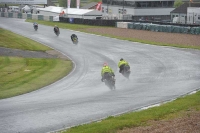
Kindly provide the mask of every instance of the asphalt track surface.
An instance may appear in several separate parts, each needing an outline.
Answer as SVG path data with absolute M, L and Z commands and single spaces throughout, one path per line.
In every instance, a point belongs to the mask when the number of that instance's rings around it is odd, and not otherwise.
M 14 32 L 33 39 L 59 51 L 68 56 L 74 61 L 74 70 L 66 77 L 51 85 L 45 87 L 37 91 L 7 99 L 0 100 L 0 133 L 42 133 L 54 131 L 73 126 L 98 120 L 111 115 L 117 115 L 125 112 L 132 111 L 148 106 L 177 98 L 190 92 L 194 91 L 200 87 L 200 50 L 182 49 L 170 47 L 156 46 L 125 41 L 83 33 L 62 29 L 59 38 L 54 33 L 52 27 L 39 25 L 39 31 L 34 31 L 32 24 L 21 19 L 5 18 L 0 18 L 0 27 L 10 30 Z M 102 65 L 105 61 L 114 69 L 116 76 L 116 90 L 111 90 L 102 83 L 100 73 Z M 117 63 L 121 57 L 130 62 L 132 72 L 129 81 L 118 72 Z M 71 33 L 76 33 L 79 38 L 79 45 L 72 44 L 70 37 Z

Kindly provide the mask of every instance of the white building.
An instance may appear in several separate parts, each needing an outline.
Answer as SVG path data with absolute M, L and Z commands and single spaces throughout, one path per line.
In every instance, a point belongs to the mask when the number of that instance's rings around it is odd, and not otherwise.
M 180 6 L 172 11 L 171 12 L 171 19 L 172 21 L 175 17 L 178 18 L 177 23 L 190 24 L 200 24 L 200 2 L 186 2 Z M 185 22 L 181 21 L 183 22 L 180 21 L 184 19 Z
M 199 8 L 195 7 L 188 7 L 187 10 L 187 24 L 200 24 L 200 6 Z
M 172 7 L 174 6 L 174 1 L 176 0 L 102 0 L 102 11 L 103 15 L 108 15 L 110 14 L 118 16 L 118 19 L 122 19 L 123 14 L 127 16 L 129 15 L 131 19 L 138 20 L 142 18 L 142 19 L 147 20 L 157 20 L 170 19 L 170 12 L 176 8 Z M 188 0 L 182 0 L 185 1 L 190 1 Z

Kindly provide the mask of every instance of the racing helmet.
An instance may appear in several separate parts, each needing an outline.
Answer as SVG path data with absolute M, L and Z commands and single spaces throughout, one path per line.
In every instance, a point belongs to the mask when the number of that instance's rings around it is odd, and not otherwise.
M 104 67 L 109 65 L 106 63 L 103 64 Z
M 124 59 L 122 58 L 119 60 L 122 61 Z

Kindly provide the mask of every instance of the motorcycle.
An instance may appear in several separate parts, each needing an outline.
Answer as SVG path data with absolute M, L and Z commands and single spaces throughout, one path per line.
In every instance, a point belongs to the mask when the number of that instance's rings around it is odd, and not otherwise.
M 114 90 L 116 88 L 115 85 L 115 81 L 114 76 L 113 76 L 109 73 L 105 73 L 103 83 L 104 81 L 106 86 L 107 86 L 112 90 Z
M 38 29 L 38 24 L 35 24 L 34 27 L 35 31 L 39 30 Z
M 60 33 L 60 32 L 58 28 L 55 28 L 54 32 L 58 37 Z
M 121 72 L 124 77 L 129 78 L 131 71 L 130 70 L 130 66 L 126 65 L 125 65 L 122 71 L 123 72 Z
M 76 37 L 75 36 L 72 40 L 73 44 L 78 44 L 78 38 Z

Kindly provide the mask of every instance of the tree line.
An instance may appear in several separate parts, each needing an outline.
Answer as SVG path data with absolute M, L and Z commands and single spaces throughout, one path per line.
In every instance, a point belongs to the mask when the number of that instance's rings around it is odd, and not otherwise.
M 58 3 L 59 1 L 59 6 L 62 7 L 68 7 L 68 2 L 67 1 L 69 0 L 59 0 Z M 72 8 L 76 8 L 76 0 L 71 0 L 70 8 L 71 7 Z

